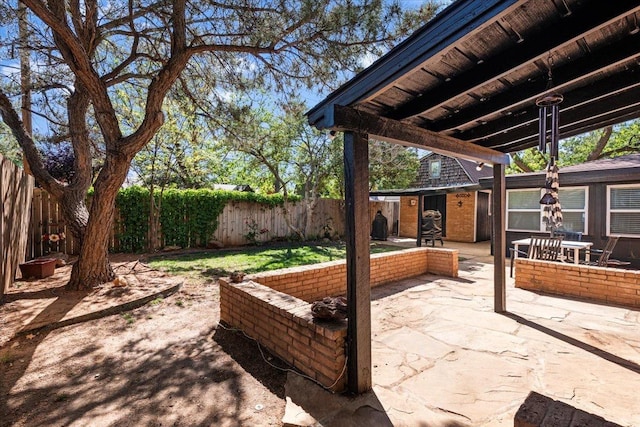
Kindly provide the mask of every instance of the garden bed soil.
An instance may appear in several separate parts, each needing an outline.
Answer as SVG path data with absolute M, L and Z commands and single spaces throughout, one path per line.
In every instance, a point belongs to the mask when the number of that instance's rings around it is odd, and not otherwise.
M 29 308 L 21 307 L 22 323 L 26 325 L 49 316 L 55 319 L 79 306 L 98 307 L 110 298 L 113 302 L 145 286 L 148 294 L 159 281 L 163 287 L 185 283 L 171 296 L 155 298 L 144 306 L 124 312 L 55 329 L 41 328 L 4 337 L 0 344 L 0 426 L 38 426 L 42 425 L 91 426 L 201 426 L 280 425 L 284 409 L 284 385 L 287 375 L 266 363 L 256 344 L 235 331 L 229 331 L 219 326 L 219 292 L 216 278 L 197 283 L 156 271 L 128 256 L 118 256 L 111 259 L 118 273 L 133 275 L 124 291 L 114 291 L 109 286 L 87 293 L 63 291 L 70 271 L 69 266 L 58 269 L 52 277 L 34 281 L 16 282 L 20 288 L 12 287 L 7 303 L 0 307 L 0 319 L 7 319 L 8 309 L 21 301 L 44 301 L 45 309 L 34 303 Z M 282 362 L 264 352 L 270 363 L 282 366 Z

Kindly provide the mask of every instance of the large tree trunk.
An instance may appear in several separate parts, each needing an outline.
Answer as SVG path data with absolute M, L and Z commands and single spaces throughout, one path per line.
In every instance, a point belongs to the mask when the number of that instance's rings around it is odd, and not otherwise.
M 78 261 L 74 264 L 70 280 L 67 285 L 68 290 L 88 290 L 99 284 L 111 281 L 116 277 L 108 258 L 108 245 L 114 219 L 117 193 L 126 178 L 131 160 L 131 156 L 126 156 L 121 153 L 110 153 L 94 185 L 95 190 L 91 205 L 86 229 L 80 244 L 80 252 Z

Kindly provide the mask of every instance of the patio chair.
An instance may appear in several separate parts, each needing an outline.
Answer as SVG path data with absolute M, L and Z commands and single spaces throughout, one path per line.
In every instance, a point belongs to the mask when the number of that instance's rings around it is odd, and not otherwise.
M 604 249 L 589 249 L 587 252 L 590 256 L 595 254 L 599 256 L 596 261 L 582 261 L 581 264 L 588 265 L 604 267 L 611 266 L 615 267 L 616 266 L 622 267 L 623 266 L 630 265 L 630 262 L 620 261 L 621 260 L 610 259 L 610 257 L 620 237 L 621 236 L 609 236 L 606 244 Z
M 582 241 L 582 232 L 577 232 L 566 230 L 556 230 L 551 233 L 551 237 L 561 237 L 566 241 Z
M 566 230 L 560 229 L 562 230 L 554 230 L 550 233 L 552 237 L 562 237 L 564 241 L 582 241 L 582 232 L 577 232 Z M 574 262 L 574 260 L 572 256 L 571 251 L 566 251 L 566 253 L 563 253 L 562 256 L 563 261 Z
M 551 261 L 557 261 L 561 255 L 561 246 L 563 238 L 561 237 L 539 237 L 533 236 L 530 238 L 530 242 L 527 253 L 517 250 L 519 256 L 525 256 L 526 258 L 533 259 Z M 513 277 L 513 271 L 516 252 L 514 248 L 510 248 L 511 254 L 510 273 L 510 277 Z

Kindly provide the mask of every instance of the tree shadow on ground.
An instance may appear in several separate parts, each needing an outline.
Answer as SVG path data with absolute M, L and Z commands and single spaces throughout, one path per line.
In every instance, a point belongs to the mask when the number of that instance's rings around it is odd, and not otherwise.
M 471 284 L 475 281 L 461 278 L 456 278 L 427 274 L 375 286 L 371 290 L 371 300 L 373 301 L 385 298 L 419 286 L 429 286 L 435 288 L 447 288 L 446 284 L 441 283 L 442 280 L 458 283 Z
M 285 395 L 286 370 L 292 369 L 286 363 L 263 348 L 260 348 L 257 342 L 247 337 L 240 331 L 220 325 L 219 324 L 212 338 L 232 358 L 244 369 L 277 396 L 284 399 Z
M 36 413 L 30 425 L 68 425 L 79 422 L 88 425 L 156 425 L 159 419 L 171 425 L 207 426 L 223 424 L 229 426 L 257 425 L 252 413 L 257 402 L 248 402 L 246 396 L 246 386 L 240 379 L 244 369 L 255 374 L 260 381 L 283 397 L 285 375 L 269 368 L 247 343 L 230 333 L 212 328 L 194 338 L 162 348 L 150 348 L 144 336 L 129 341 L 115 354 L 105 353 L 102 342 L 89 343 L 68 353 L 65 359 L 56 361 L 58 365 L 68 367 L 64 375 L 44 380 L 22 377 L 28 363 L 20 364 L 20 368 L 7 370 L 8 379 L 0 382 L 0 395 L 7 396 L 0 405 L 0 412 L 7 415 L 0 424 L 7 427 L 17 420 L 11 414 Z M 23 342 L 27 353 L 32 354 L 44 338 Z M 93 364 L 81 364 L 79 368 L 74 367 L 74 360 L 87 357 L 96 360 Z M 227 390 L 223 398 L 209 385 L 213 382 Z M 20 391 L 11 392 L 12 386 L 20 381 L 29 383 L 27 387 L 20 387 Z
M 42 289 L 35 291 L 31 291 L 25 290 L 21 292 L 13 292 L 5 294 L 5 298 L 3 303 L 8 303 L 20 300 L 31 299 L 44 299 L 57 297 L 65 292 L 65 285 L 55 287 Z
M 13 338 L 0 349 L 0 358 L 4 365 L 12 364 L 11 369 L 1 365 L 3 373 L 0 383 L 0 396 L 8 396 L 9 392 L 24 374 L 36 350 L 52 330 L 46 328 L 40 329 L 38 333 L 29 335 L 29 325 L 36 325 L 45 320 L 49 323 L 55 323 L 63 319 L 67 313 L 73 309 L 90 291 L 64 291 L 63 286 L 59 288 L 47 289 L 36 292 L 23 292 L 10 294 L 6 301 L 16 301 L 23 298 L 29 299 L 59 297 L 43 310 Z M 8 414 L 7 399 L 3 398 L 0 402 L 0 414 Z

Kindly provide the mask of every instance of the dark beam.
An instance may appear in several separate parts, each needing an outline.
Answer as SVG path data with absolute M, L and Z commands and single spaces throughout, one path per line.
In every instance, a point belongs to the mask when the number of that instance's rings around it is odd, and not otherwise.
M 572 110 L 590 103 L 597 103 L 602 105 L 606 98 L 617 96 L 628 97 L 624 93 L 640 88 L 640 74 L 636 68 L 635 73 L 630 71 L 614 75 L 587 86 L 576 88 L 569 92 L 564 92 L 565 99 L 560 105 L 560 113 L 563 117 Z M 490 139 L 494 136 L 504 133 L 508 134 L 523 126 L 534 126 L 536 135 L 538 130 L 538 108 L 532 103 L 524 109 L 507 116 L 503 116 L 486 124 L 455 134 L 455 137 L 467 141 L 474 142 L 485 139 Z
M 633 64 L 640 55 L 640 32 L 618 42 L 610 44 L 598 51 L 555 68 L 553 72 L 554 90 L 561 92 L 566 88 L 570 88 L 577 85 L 584 86 L 580 82 L 590 78 L 597 78 L 598 74 L 617 68 L 622 68 L 626 65 L 630 65 L 634 68 Z M 534 103 L 536 98 L 547 92 L 546 85 L 546 76 L 541 72 L 538 79 L 528 80 L 521 84 L 493 96 L 485 101 L 460 111 L 448 118 L 439 120 L 428 127 L 435 132 L 446 130 L 451 130 L 474 122 L 478 122 L 487 117 L 499 112 L 516 111 Z
M 417 231 L 417 239 L 416 243 L 417 247 L 421 247 L 422 241 L 422 236 L 421 238 L 422 230 L 422 214 L 424 207 L 424 195 L 420 194 L 418 197 L 418 204 Z
M 626 182 L 633 183 L 640 182 L 640 173 L 639 168 L 624 167 L 622 166 L 616 169 L 613 168 L 599 171 L 591 171 L 591 173 L 585 173 L 587 168 L 580 170 L 572 171 L 568 171 L 564 168 L 560 168 L 560 181 L 562 186 L 583 186 L 591 184 L 602 184 L 603 182 L 620 183 Z M 509 189 L 538 188 L 545 180 L 545 172 L 534 173 L 510 175 L 507 179 Z
M 372 385 L 370 285 L 369 218 L 369 198 L 368 141 L 366 135 L 346 131 L 344 138 L 345 195 L 346 215 L 346 256 L 347 278 L 348 319 L 347 340 L 347 385 L 350 392 L 358 394 L 371 390 Z
M 493 170 L 493 190 L 492 192 L 493 204 L 492 214 L 493 218 L 493 227 L 494 273 L 494 311 L 498 313 L 502 313 L 506 311 L 506 279 L 505 274 L 506 260 L 506 226 L 505 219 L 506 197 L 505 166 L 501 165 L 494 165 Z
M 597 122 L 591 122 L 584 126 L 576 126 L 565 131 L 561 138 L 567 138 L 584 133 L 603 128 L 608 126 L 618 124 L 630 120 L 636 119 L 640 117 L 640 111 L 635 109 L 622 115 L 618 113 L 613 113 L 605 119 L 603 118 Z M 530 137 L 525 139 L 519 140 L 514 142 L 501 145 L 501 149 L 508 153 L 524 150 L 538 145 L 537 137 Z
M 581 109 L 575 109 L 559 116 L 560 124 L 560 138 L 566 138 L 610 125 L 640 117 L 640 87 L 631 94 L 619 95 L 605 104 L 607 108 L 603 110 L 602 106 L 591 104 Z M 513 131 L 497 135 L 481 142 L 496 148 L 506 151 L 513 151 L 512 147 L 530 146 L 537 144 L 538 132 L 537 122 Z M 636 100 L 630 104 L 628 100 Z
M 523 43 L 514 43 L 511 48 L 493 57 L 483 59 L 483 63 L 465 72 L 453 77 L 451 81 L 429 91 L 428 95 L 411 101 L 386 115 L 390 118 L 400 120 L 417 115 L 441 106 L 450 100 L 462 94 L 480 89 L 487 82 L 503 77 L 527 64 L 537 60 L 545 60 L 550 52 L 574 42 L 589 33 L 595 31 L 612 22 L 619 20 L 640 9 L 636 0 L 617 0 L 613 2 L 603 2 L 599 0 L 594 1 L 562 19 L 560 23 L 550 23 L 553 28 L 545 27 L 537 27 L 538 33 L 529 35 Z
M 442 154 L 490 164 L 509 164 L 509 156 L 503 153 L 418 127 L 360 111 L 351 108 L 334 105 L 331 119 L 327 121 L 328 126 L 334 130 L 349 131 L 368 134 L 371 138 L 388 142 L 430 150 Z

